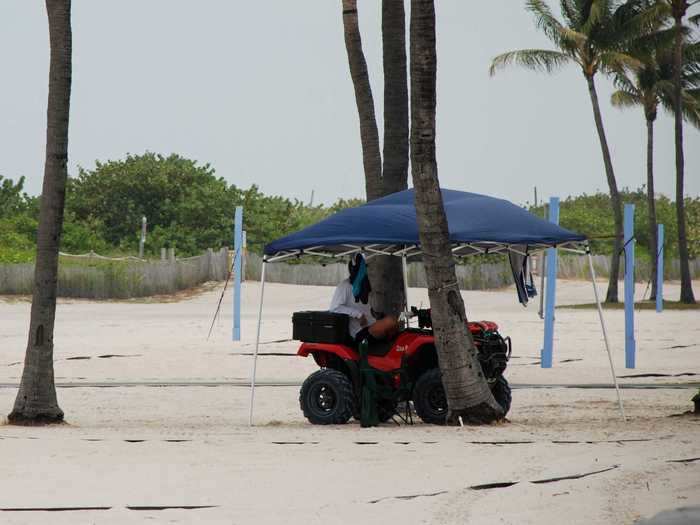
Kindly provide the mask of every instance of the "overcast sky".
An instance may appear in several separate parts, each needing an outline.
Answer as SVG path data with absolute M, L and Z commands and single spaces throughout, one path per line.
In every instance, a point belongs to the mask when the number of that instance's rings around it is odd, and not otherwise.
M 73 0 L 73 83 L 70 130 L 69 169 L 73 176 L 78 167 L 93 168 L 95 160 L 123 158 L 127 152 L 177 153 L 213 165 L 218 175 L 243 188 L 257 183 L 264 192 L 307 200 L 314 189 L 317 203 L 364 195 L 358 121 L 343 40 L 340 0 L 199 1 L 171 0 Z M 571 67 L 551 76 L 512 69 L 490 79 L 487 69 L 492 57 L 509 49 L 548 46 L 519 0 L 437 0 L 438 78 L 437 149 L 440 183 L 445 187 L 505 197 L 520 203 L 531 200 L 536 185 L 541 198 L 607 190 L 586 84 L 579 70 Z M 0 5 L 0 175 L 15 179 L 24 174 L 29 193 L 39 193 L 43 172 L 49 47 L 45 7 L 41 0 L 1 0 Z M 619 187 L 637 188 L 645 181 L 645 128 L 641 110 L 620 111 L 609 106 L 610 85 L 602 76 L 597 82 Z M 360 22 L 380 126 L 382 107 L 380 0 L 359 0 Z M 672 120 L 664 113 L 657 122 L 656 170 L 657 190 L 671 196 L 675 191 Z M 700 194 L 700 131 L 686 126 L 686 194 Z

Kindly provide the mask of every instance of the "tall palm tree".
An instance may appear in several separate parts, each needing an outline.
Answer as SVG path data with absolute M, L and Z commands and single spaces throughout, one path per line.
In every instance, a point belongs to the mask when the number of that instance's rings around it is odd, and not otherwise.
M 454 422 L 460 417 L 469 422 L 487 422 L 500 418 L 503 414 L 502 408 L 495 400 L 482 374 L 473 340 L 467 328 L 465 309 L 456 278 L 454 261 L 450 247 L 448 226 L 439 185 L 435 148 L 436 74 L 436 49 L 434 0 L 411 0 L 410 40 L 411 116 L 411 163 L 420 240 L 425 266 L 438 359 L 448 403 L 448 422 Z
M 649 252 L 651 256 L 652 293 L 650 299 L 655 299 L 657 292 L 657 283 L 656 279 L 658 244 L 655 202 L 653 157 L 654 149 L 654 126 L 660 104 L 672 111 L 674 110 L 674 84 L 673 47 L 669 39 L 675 37 L 675 31 L 661 30 L 634 44 L 629 53 L 639 60 L 641 67 L 631 74 L 623 71 L 615 74 L 615 83 L 618 88 L 611 96 L 611 103 L 617 107 L 641 107 L 645 117 L 647 133 L 646 155 L 647 173 L 647 193 L 649 228 Z M 694 71 L 700 70 L 700 63 L 696 57 L 698 44 L 685 45 L 686 54 L 683 70 L 684 117 L 695 125 L 700 127 L 700 99 L 697 94 L 700 80 Z
M 606 74 L 637 66 L 636 60 L 623 52 L 624 43 L 642 31 L 641 19 L 637 19 L 638 7 L 635 2 L 622 3 L 614 0 L 561 0 L 561 10 L 566 23 L 560 23 L 544 0 L 528 0 L 525 7 L 535 15 L 536 25 L 556 46 L 556 50 L 528 49 L 508 52 L 495 57 L 489 71 L 493 76 L 496 71 L 512 64 L 516 64 L 532 70 L 550 73 L 566 64 L 575 64 L 579 66 L 586 81 L 592 106 L 595 124 L 599 140 L 614 214 L 615 238 L 606 302 L 618 302 L 618 286 L 620 254 L 622 245 L 623 227 L 622 207 L 600 108 L 595 82 L 596 75 L 600 72 Z
M 359 117 L 361 143 L 365 176 L 365 184 L 367 199 L 372 200 L 382 196 L 382 163 L 378 131 L 375 114 L 374 101 L 360 34 L 356 0 L 342 0 L 342 6 L 344 37 L 346 49 Z
M 382 194 L 386 195 L 408 188 L 409 147 L 409 111 L 406 42 L 406 17 L 403 0 L 382 0 L 382 38 L 384 81 L 384 134 L 382 180 Z M 379 257 L 376 264 L 378 277 L 374 279 L 377 296 L 377 309 L 395 316 L 402 310 L 405 302 L 401 261 L 396 257 Z
M 408 150 L 408 92 L 406 58 L 404 0 L 382 0 L 382 30 L 384 77 L 384 163 L 383 167 L 373 97 L 359 27 L 356 0 L 342 0 L 344 33 L 346 49 L 359 117 L 367 201 L 369 201 L 407 188 L 409 155 Z M 401 311 L 405 302 L 401 262 L 395 257 L 376 257 L 370 267 L 371 279 L 374 284 L 373 293 L 373 305 L 380 311 L 394 315 Z
M 691 3 L 687 0 L 661 0 L 661 4 L 667 6 L 674 21 L 675 37 L 674 43 L 673 58 L 674 73 L 673 78 L 674 89 L 673 93 L 675 136 L 676 190 L 676 208 L 681 281 L 680 302 L 688 304 L 695 304 L 689 265 L 689 255 L 688 251 L 684 196 L 684 162 L 683 139 L 683 107 L 682 86 L 683 42 L 684 27 L 683 22 Z
M 46 0 L 49 26 L 50 48 L 50 60 L 45 169 L 40 206 L 35 273 L 28 342 L 21 382 L 14 406 L 8 420 L 13 423 L 58 422 L 63 420 L 64 415 L 58 404 L 54 380 L 53 355 L 58 265 L 58 254 L 62 228 L 67 174 L 68 132 L 72 66 L 71 0 Z
M 409 159 L 409 109 L 406 48 L 405 34 L 406 30 L 404 0 L 382 0 L 382 37 L 384 80 L 384 137 L 382 178 L 384 195 L 404 190 L 407 186 Z

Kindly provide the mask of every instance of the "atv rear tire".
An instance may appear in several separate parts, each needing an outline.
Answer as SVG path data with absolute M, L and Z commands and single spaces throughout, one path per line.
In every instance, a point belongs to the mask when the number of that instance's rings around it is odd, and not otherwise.
M 495 399 L 501 406 L 503 408 L 504 416 L 509 412 L 511 405 L 512 398 L 511 389 L 507 380 L 502 376 L 498 376 L 495 382 L 490 385 L 492 393 Z
M 430 424 L 445 425 L 448 407 L 443 385 L 441 379 L 441 371 L 437 368 L 433 368 L 422 374 L 414 386 L 413 397 L 414 407 L 417 414 L 423 422 Z
M 304 416 L 313 424 L 327 425 L 332 424 L 346 424 L 353 414 L 354 397 L 352 385 L 347 376 L 337 370 L 329 369 L 321 369 L 310 375 L 304 382 L 301 388 L 299 400 Z

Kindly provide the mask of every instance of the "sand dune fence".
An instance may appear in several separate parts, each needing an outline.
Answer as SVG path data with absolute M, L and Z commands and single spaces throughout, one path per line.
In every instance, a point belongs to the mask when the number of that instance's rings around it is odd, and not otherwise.
M 226 279 L 232 253 L 223 247 L 220 251 L 208 250 L 200 256 L 176 259 L 173 254 L 161 260 L 144 260 L 133 257 L 107 258 L 92 253 L 78 256 L 62 255 L 59 269 L 59 297 L 103 299 L 124 299 L 174 293 L 210 281 L 222 281 Z M 323 264 L 315 262 L 292 264 L 282 262 L 268 265 L 266 279 L 270 282 L 304 285 L 335 285 L 347 276 L 346 263 L 333 263 Z M 456 268 L 460 288 L 467 290 L 497 289 L 512 284 L 511 269 L 505 260 L 485 262 L 473 257 L 467 264 L 458 264 Z M 28 295 L 32 293 L 34 264 L 0 264 L 0 295 Z M 564 255 L 559 258 L 558 277 L 570 279 L 588 279 L 587 260 L 583 257 Z M 249 252 L 244 267 L 246 280 L 259 281 L 261 269 L 261 256 Z M 425 271 L 421 262 L 409 263 L 409 285 L 413 287 L 426 287 Z M 594 257 L 594 265 L 599 277 L 608 277 L 611 257 L 599 255 Z M 647 283 L 651 266 L 648 261 L 638 259 L 636 277 L 637 282 Z M 666 263 L 665 279 L 679 280 L 679 261 L 670 261 Z M 691 274 L 695 280 L 700 276 L 700 259 L 691 260 Z M 539 261 L 535 258 L 534 269 L 537 275 Z
M 62 255 L 59 264 L 58 296 L 65 297 L 100 299 L 124 299 L 174 293 L 178 291 L 194 287 L 208 281 L 225 281 L 228 269 L 228 255 L 226 247 L 219 251 L 207 250 L 203 255 L 192 257 L 177 259 L 173 255 L 163 260 L 144 260 L 132 257 L 116 258 L 103 257 L 92 253 L 78 256 Z M 10 294 L 27 295 L 32 294 L 34 263 L 0 265 L 0 294 Z

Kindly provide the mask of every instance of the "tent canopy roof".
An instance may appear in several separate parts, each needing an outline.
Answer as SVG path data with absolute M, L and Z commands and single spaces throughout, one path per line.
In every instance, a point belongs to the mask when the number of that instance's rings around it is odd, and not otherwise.
M 282 257 L 301 253 L 334 256 L 340 256 L 360 250 L 377 253 L 406 254 L 419 254 L 420 245 L 416 215 L 414 189 L 408 189 L 370 202 L 360 206 L 343 210 L 309 227 L 281 238 L 266 245 L 264 252 L 267 257 Z M 506 200 L 473 193 L 442 189 L 442 198 L 447 217 L 450 237 L 455 255 L 462 256 L 487 252 L 491 253 L 507 251 L 513 245 L 526 245 L 530 250 L 585 241 L 586 237 L 553 224 Z

